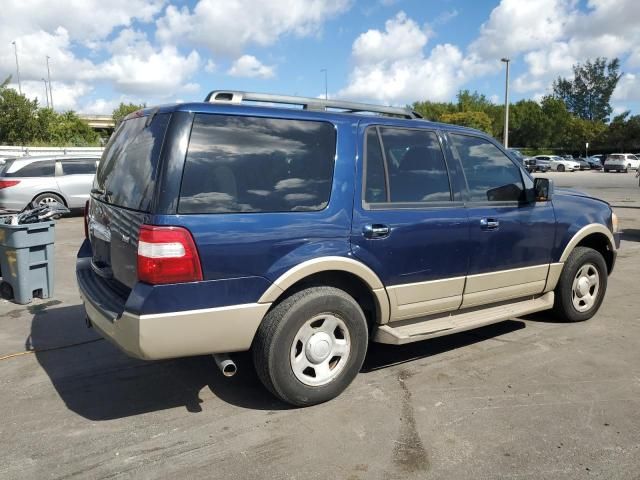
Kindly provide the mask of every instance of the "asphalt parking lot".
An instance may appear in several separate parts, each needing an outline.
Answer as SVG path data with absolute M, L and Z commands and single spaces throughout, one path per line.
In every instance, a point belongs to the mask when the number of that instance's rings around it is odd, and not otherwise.
M 56 229 L 56 297 L 24 306 L 0 302 L 0 438 L 0 479 L 85 478 L 364 479 L 413 478 L 515 478 L 519 479 L 640 478 L 640 298 L 637 287 L 640 276 L 640 189 L 634 174 L 550 173 L 556 184 L 586 191 L 612 202 L 625 230 L 616 269 L 609 281 L 608 292 L 599 315 L 584 324 L 557 324 L 547 312 L 451 336 L 400 347 L 372 345 L 362 373 L 344 394 L 332 402 L 306 409 L 292 409 L 272 398 L 261 386 L 246 355 L 238 356 L 239 375 L 225 380 L 209 356 L 157 362 L 131 360 L 85 326 L 74 277 L 74 257 L 83 235 L 82 218 L 62 219 Z

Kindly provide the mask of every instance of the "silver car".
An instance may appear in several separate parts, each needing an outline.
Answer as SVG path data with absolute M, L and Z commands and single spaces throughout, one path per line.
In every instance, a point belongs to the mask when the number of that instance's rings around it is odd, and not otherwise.
M 0 161 L 0 209 L 14 211 L 21 210 L 30 205 L 36 205 L 51 202 L 59 202 L 71 209 L 84 207 L 86 201 L 88 200 L 99 158 L 90 156 L 48 156 L 37 157 L 28 156 Z

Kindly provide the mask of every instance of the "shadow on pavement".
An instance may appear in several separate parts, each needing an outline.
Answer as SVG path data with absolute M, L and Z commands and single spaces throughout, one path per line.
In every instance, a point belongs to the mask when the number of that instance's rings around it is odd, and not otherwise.
M 621 234 L 621 239 L 626 241 L 635 242 L 640 242 L 640 229 L 623 229 L 622 233 Z
M 287 409 L 287 405 L 277 400 L 266 391 L 255 375 L 249 354 L 240 354 L 235 357 L 239 365 L 239 373 L 231 379 L 223 377 L 211 356 L 204 356 L 154 362 L 132 359 L 105 340 L 95 341 L 100 338 L 95 331 L 86 327 L 84 320 L 84 308 L 80 305 L 43 310 L 35 313 L 32 323 L 31 334 L 27 341 L 27 348 L 38 351 L 83 342 L 92 342 L 63 349 L 58 349 L 36 353 L 37 360 L 50 378 L 55 389 L 70 410 L 90 420 L 107 420 L 183 406 L 190 412 L 202 411 L 199 392 L 206 387 L 223 401 L 243 408 L 274 410 Z
M 184 406 L 190 413 L 202 412 L 200 392 L 205 386 L 218 398 L 230 404 L 244 408 L 262 410 L 282 410 L 290 407 L 276 399 L 262 386 L 254 371 L 251 357 L 248 353 L 236 354 L 234 358 L 238 365 L 238 373 L 232 378 L 223 378 L 211 356 L 203 356 L 154 362 L 131 359 L 84 324 L 84 307 L 78 305 L 55 308 L 44 308 L 34 311 L 31 334 L 26 343 L 27 349 L 34 349 L 38 361 L 51 380 L 55 389 L 70 410 L 92 421 L 108 420 Z M 362 371 L 368 372 L 435 355 L 525 328 L 525 324 L 515 319 L 470 331 L 398 347 L 372 343 Z M 67 348 L 57 348 L 65 345 L 73 345 Z
M 399 346 L 371 343 L 369 347 L 362 371 L 369 372 L 433 356 L 513 332 L 525 328 L 527 324 L 518 320 L 510 320 L 459 333 Z

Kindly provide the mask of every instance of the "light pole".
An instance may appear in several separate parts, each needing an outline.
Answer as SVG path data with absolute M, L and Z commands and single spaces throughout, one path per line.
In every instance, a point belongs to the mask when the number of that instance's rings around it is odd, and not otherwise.
M 47 84 L 47 80 L 45 78 L 41 78 L 44 83 L 45 93 L 47 108 L 49 108 L 50 104 L 49 105 L 49 100 Z
M 504 130 L 503 139 L 504 147 L 508 148 L 509 119 L 509 65 L 510 59 L 505 57 L 506 58 L 501 58 L 501 62 L 506 63 L 506 69 L 505 92 L 505 111 Z
M 49 92 L 50 100 L 50 106 L 52 110 L 54 108 L 53 103 L 52 90 L 50 74 L 49 61 L 50 58 L 47 54 L 46 59 L 48 79 Z
M 329 99 L 328 98 L 328 72 L 326 68 L 319 70 L 322 72 L 324 72 L 325 76 L 325 100 Z
M 17 74 L 17 78 L 19 90 L 20 95 L 22 95 L 21 86 L 20 74 L 18 58 L 17 45 L 16 41 L 14 41 L 10 42 L 14 45 L 14 49 L 15 55 Z

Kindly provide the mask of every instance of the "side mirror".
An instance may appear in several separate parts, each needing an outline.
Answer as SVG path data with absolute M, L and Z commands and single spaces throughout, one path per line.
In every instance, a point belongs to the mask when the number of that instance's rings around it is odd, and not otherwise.
M 552 179 L 539 177 L 534 179 L 534 189 L 533 187 L 535 202 L 544 202 L 552 200 L 553 193 L 554 187 Z

